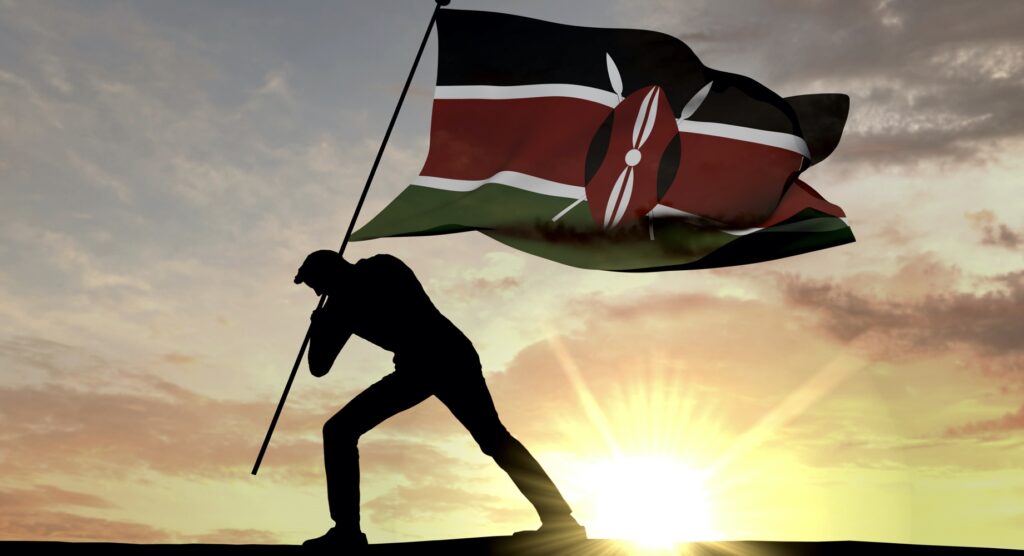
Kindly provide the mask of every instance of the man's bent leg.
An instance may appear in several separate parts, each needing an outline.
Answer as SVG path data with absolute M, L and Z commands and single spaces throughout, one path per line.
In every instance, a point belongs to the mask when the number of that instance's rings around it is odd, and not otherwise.
M 536 509 L 543 524 L 571 520 L 571 509 L 553 482 L 537 461 L 521 443 L 510 434 L 500 421 L 481 372 L 470 373 L 459 370 L 435 394 L 467 429 L 480 446 L 484 453 L 494 458 L 496 463 L 507 473 L 517 487 Z
M 358 445 L 359 437 L 390 417 L 416 405 L 431 395 L 427 388 L 414 377 L 393 372 L 361 392 L 324 424 L 323 431 L 325 465 L 330 513 L 338 528 L 347 534 L 358 534 L 360 509 Z

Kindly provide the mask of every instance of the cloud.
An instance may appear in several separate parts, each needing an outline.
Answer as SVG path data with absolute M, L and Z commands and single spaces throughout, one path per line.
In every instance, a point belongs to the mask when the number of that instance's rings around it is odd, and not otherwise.
M 264 433 L 270 410 L 266 403 L 216 399 L 155 376 L 120 369 L 109 360 L 81 348 L 33 338 L 15 338 L 0 344 L 0 355 L 18 366 L 36 367 L 47 372 L 40 380 L 21 385 L 0 386 L 0 421 L 3 427 L 6 456 L 0 466 L 6 475 L 29 480 L 50 473 L 90 474 L 103 477 L 149 470 L 180 477 L 232 478 L 247 475 Z M 308 401 L 293 404 L 276 432 L 274 448 L 267 456 L 267 474 L 283 480 L 301 483 L 321 480 L 319 431 L 323 421 L 323 409 Z
M 673 34 L 688 42 L 705 63 L 718 69 L 749 75 L 785 96 L 819 92 L 841 92 L 851 95 L 851 114 L 845 137 L 833 159 L 854 163 L 868 161 L 911 165 L 923 159 L 943 158 L 957 162 L 984 157 L 996 141 L 1024 136 L 1024 108 L 1017 100 L 1024 92 L 1024 39 L 1014 27 L 1024 16 L 1024 6 L 1013 0 L 987 1 L 983 10 L 970 3 L 947 1 L 912 1 L 861 0 L 838 3 L 744 0 L 725 2 L 674 2 L 651 0 L 644 2 L 621 2 L 621 13 L 641 25 Z
M 5 222 L 1 229 L 11 241 L 26 252 L 30 252 L 36 260 L 43 259 L 52 267 L 67 275 L 76 286 L 86 291 L 114 287 L 125 287 L 147 292 L 152 289 L 147 283 L 131 273 L 109 272 L 102 261 L 98 260 L 82 242 L 69 234 L 40 228 L 31 224 L 24 224 L 16 222 Z
M 579 326 L 562 333 L 553 321 L 550 339 L 525 347 L 503 373 L 488 376 L 495 402 L 510 431 L 532 449 L 605 454 L 616 448 L 628 451 L 661 450 L 688 452 L 705 458 L 748 429 L 835 356 L 836 346 L 805 327 L 810 322 L 772 303 L 699 294 L 642 295 L 609 303 L 593 298 L 571 300 L 562 313 Z
M 67 510 L 106 510 L 116 507 L 113 503 L 95 495 L 67 490 L 50 485 L 38 485 L 31 488 L 17 488 L 0 490 L 0 538 L 7 540 L 96 541 L 139 542 L 165 542 L 173 539 L 169 532 L 139 523 L 78 515 Z
M 85 159 L 73 150 L 69 149 L 65 153 L 70 164 L 83 177 L 85 182 L 94 185 L 100 189 L 111 192 L 123 203 L 130 203 L 134 197 L 131 187 L 123 180 L 109 173 L 97 165 L 96 161 L 92 161 Z
M 108 360 L 92 352 L 64 343 L 42 338 L 21 336 L 0 339 L 0 358 L 6 359 L 10 363 L 32 371 L 41 371 L 45 378 L 59 378 L 67 375 L 70 368 L 75 367 L 87 371 L 94 371 L 102 369 L 108 364 Z
M 400 485 L 363 503 L 364 520 L 370 521 L 387 529 L 408 529 L 416 524 L 425 525 L 460 514 L 475 520 L 476 530 L 487 525 L 529 522 L 537 518 L 537 514 L 525 499 L 520 496 L 517 504 L 511 504 L 503 497 L 463 488 L 454 483 L 443 484 L 432 483 L 415 485 Z
M 0 5 L 0 33 L 10 39 L 0 58 L 0 160 L 5 186 L 0 215 L 0 312 L 0 336 L 30 336 L 95 347 L 100 353 L 130 353 L 131 365 L 149 372 L 171 372 L 197 391 L 228 397 L 264 388 L 274 400 L 283 377 L 265 370 L 266 362 L 298 347 L 284 338 L 316 301 L 304 300 L 290 279 L 303 254 L 320 247 L 337 247 L 378 145 L 384 119 L 365 119 L 380 95 L 373 78 L 357 71 L 329 72 L 305 57 L 313 52 L 285 45 L 274 45 L 280 24 L 301 26 L 318 17 L 307 12 L 255 6 L 240 13 L 211 8 L 198 15 L 189 9 L 101 4 L 92 9 L 14 4 Z M 400 126 L 392 137 L 363 214 L 365 219 L 415 174 L 427 145 L 424 137 L 410 137 Z M 350 98 L 348 86 L 366 86 L 374 101 L 360 104 Z M 481 288 L 515 288 L 514 282 L 481 278 Z M 380 246 L 352 244 L 347 251 L 355 256 Z M 421 259 L 435 259 L 430 246 L 413 248 Z M 360 75 L 343 87 L 329 75 Z M 355 64 L 354 57 L 327 56 L 332 63 Z M 394 99 L 380 100 L 390 116 Z
M 1024 406 L 1013 412 L 1009 412 L 998 418 L 975 421 L 960 425 L 949 427 L 946 431 L 946 435 L 952 437 L 975 436 L 990 437 L 997 436 L 1004 436 L 1008 434 L 1020 434 L 1020 431 L 1024 431 Z
M 848 279 L 845 283 L 827 282 L 796 278 L 784 279 L 781 286 L 789 304 L 820 314 L 825 329 L 841 340 L 869 333 L 890 348 L 890 356 L 902 351 L 913 353 L 958 345 L 964 345 L 977 349 L 982 355 L 1018 355 L 1024 352 L 1024 329 L 1019 324 L 1024 321 L 1024 271 L 981 279 L 992 291 L 959 291 L 947 289 L 926 289 L 916 298 L 875 295 L 855 286 L 856 280 Z M 895 282 L 901 273 L 919 264 L 919 260 L 907 263 L 891 278 Z
M 1004 248 L 1014 252 L 1024 245 L 1024 232 L 1013 230 L 1010 226 L 998 221 L 994 212 L 990 210 L 983 210 L 964 214 L 971 225 L 982 233 L 981 244 L 983 245 Z
M 283 544 L 281 536 L 272 532 L 264 530 L 249 529 L 222 528 L 204 534 L 187 536 L 181 542 L 208 544 L 260 544 L 264 545 Z
M 479 296 L 487 296 L 515 290 L 521 286 L 522 282 L 520 278 L 508 276 L 496 279 L 489 279 L 480 277 L 469 280 L 464 291 Z
M 39 485 L 29 489 L 13 489 L 0 491 L 0 509 L 7 511 L 15 510 L 20 511 L 32 510 L 53 505 L 68 506 L 75 506 L 89 508 L 109 508 L 113 506 L 109 501 L 94 495 L 78 492 L 70 491 L 49 485 Z
M 437 445 L 413 440 L 383 439 L 367 439 L 359 443 L 361 467 L 364 472 L 376 475 L 389 475 L 402 477 L 405 481 L 420 485 L 432 483 L 439 484 L 457 484 L 460 478 L 458 470 L 464 463 L 448 454 Z
M 189 365 L 197 363 L 200 359 L 191 355 L 175 352 L 170 352 L 162 355 L 163 360 L 169 363 L 181 365 Z
M 468 491 L 454 486 L 436 484 L 413 486 L 399 486 L 383 495 L 365 502 L 363 506 L 370 511 L 373 520 L 380 523 L 410 521 L 416 518 L 442 515 L 450 511 L 475 506 L 499 505 L 501 500 L 495 496 Z
M 525 263 L 521 257 L 498 251 L 491 251 L 485 253 L 472 267 L 464 268 L 448 267 L 430 275 L 430 285 L 435 286 L 450 303 L 471 306 L 479 308 L 481 299 L 489 300 L 487 305 L 498 305 L 501 300 L 507 300 L 523 288 L 527 277 L 523 275 Z
M 70 511 L 76 509 L 82 511 L 109 510 L 117 507 L 114 503 L 95 495 L 67 490 L 49 485 L 38 485 L 31 488 L 19 488 L 0 490 L 0 538 L 8 540 L 95 542 L 159 543 L 174 542 L 232 544 L 281 544 L 281 538 L 272 532 L 250 529 L 220 529 L 197 535 L 182 535 L 166 530 L 135 522 L 80 515 Z
M 90 542 L 157 543 L 171 542 L 175 540 L 174 536 L 165 530 L 137 523 L 82 516 L 60 512 L 18 512 L 13 514 L 0 515 L 0 536 L 6 540 Z

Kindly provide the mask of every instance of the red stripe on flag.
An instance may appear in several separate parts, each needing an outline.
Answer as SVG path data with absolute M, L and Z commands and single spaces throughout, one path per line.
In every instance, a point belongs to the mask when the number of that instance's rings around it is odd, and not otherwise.
M 501 171 L 513 171 L 564 184 L 583 186 L 586 154 L 595 132 L 611 111 L 608 107 L 584 100 L 559 97 L 495 100 L 467 99 L 435 99 L 433 106 L 429 152 L 421 174 L 452 179 L 469 180 L 485 179 Z
M 754 226 L 768 218 L 775 212 L 785 185 L 791 174 L 799 169 L 803 156 L 791 151 L 765 145 L 720 137 L 685 132 L 680 134 L 681 144 L 680 167 L 671 185 L 661 200 L 661 204 L 684 211 L 713 219 L 726 224 L 743 227 Z
M 845 217 L 844 211 L 839 207 L 825 200 L 807 184 L 798 180 L 786 192 L 775 211 L 765 222 L 761 223 L 756 227 L 769 227 L 788 219 L 807 208 L 811 208 L 834 217 Z

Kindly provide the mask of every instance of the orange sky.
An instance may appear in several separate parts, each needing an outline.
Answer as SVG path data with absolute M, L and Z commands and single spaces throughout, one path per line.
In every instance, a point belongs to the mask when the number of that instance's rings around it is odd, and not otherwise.
M 672 539 L 858 540 L 1024 548 L 1024 309 L 1021 91 L 1024 87 L 1024 44 L 1011 23 L 1024 20 L 1014 2 L 948 3 L 859 2 L 829 7 L 726 2 L 677 8 L 654 3 L 523 3 L 520 14 L 582 25 L 658 28 L 686 39 L 709 66 L 748 74 L 783 94 L 844 91 L 853 97 L 848 133 L 830 160 L 806 173 L 804 179 L 847 212 L 857 243 L 763 264 L 715 270 L 628 275 L 575 269 L 516 252 L 475 233 L 351 244 L 349 259 L 390 252 L 411 265 L 437 306 L 475 342 L 502 422 L 541 460 L 594 538 L 628 536 L 635 531 L 614 508 L 658 508 Z M 298 542 L 329 528 L 319 429 L 349 398 L 391 370 L 391 354 L 355 338 L 327 377 L 316 380 L 302 369 L 258 478 L 249 474 L 316 296 L 290 281 L 306 252 L 338 244 L 430 7 L 409 3 L 381 8 L 311 4 L 297 15 L 258 5 L 232 12 L 224 5 L 143 3 L 93 7 L 0 1 L 0 465 L 0 538 L 161 542 Z M 432 399 L 376 428 L 361 440 L 364 529 L 372 542 L 507 534 L 538 525 L 532 508 L 440 403 Z M 424 159 L 434 66 L 432 43 L 364 211 L 364 222 L 402 190 Z M 497 9 L 495 2 L 466 3 L 462 8 Z

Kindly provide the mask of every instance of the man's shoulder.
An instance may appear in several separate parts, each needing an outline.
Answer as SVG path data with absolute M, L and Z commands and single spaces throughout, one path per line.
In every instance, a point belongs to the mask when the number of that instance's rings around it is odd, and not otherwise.
M 398 266 L 405 267 L 406 265 L 398 258 L 389 254 L 378 254 L 357 261 L 356 265 L 369 268 L 371 267 Z
M 361 271 L 372 274 L 384 273 L 385 274 L 390 274 L 398 272 L 403 273 L 412 273 L 411 269 L 400 259 L 390 254 L 378 254 L 367 258 L 361 259 L 356 263 L 356 267 Z

